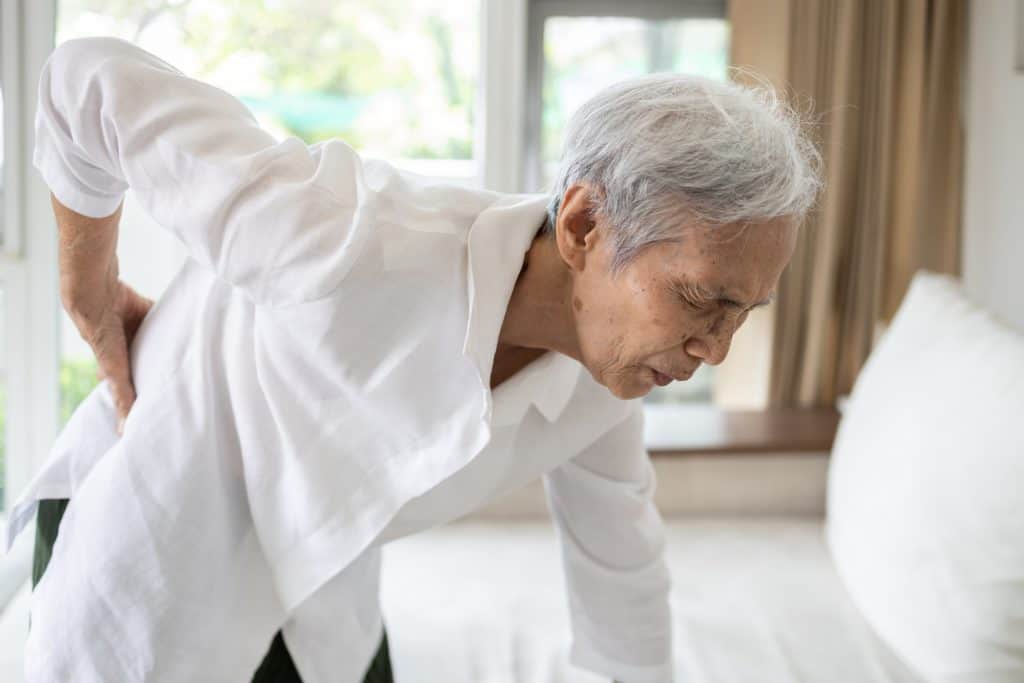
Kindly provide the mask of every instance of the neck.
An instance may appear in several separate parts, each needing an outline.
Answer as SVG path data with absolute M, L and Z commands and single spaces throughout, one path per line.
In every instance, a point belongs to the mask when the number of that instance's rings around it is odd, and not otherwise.
M 547 235 L 538 234 L 527 253 L 508 305 L 498 340 L 499 349 L 528 348 L 556 351 L 578 360 L 582 358 L 571 303 L 572 294 L 570 273 L 558 252 L 554 239 Z

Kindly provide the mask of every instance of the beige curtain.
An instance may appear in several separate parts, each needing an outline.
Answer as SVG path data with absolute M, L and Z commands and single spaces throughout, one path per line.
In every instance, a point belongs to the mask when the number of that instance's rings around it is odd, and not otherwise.
M 734 42 L 755 35 L 760 47 L 746 52 L 755 63 L 742 64 L 758 70 L 760 61 L 777 72 L 781 63 L 790 93 L 811 98 L 821 123 L 814 130 L 825 160 L 827 189 L 804 227 L 797 250 L 780 283 L 776 305 L 769 390 L 770 407 L 818 407 L 834 405 L 836 395 L 848 393 L 874 342 L 877 322 L 890 320 L 918 268 L 959 274 L 962 131 L 960 112 L 961 75 L 966 35 L 966 9 L 963 0 L 773 0 L 767 4 L 736 0 L 732 14 Z M 772 19 L 760 26 L 776 33 L 768 38 L 751 21 L 772 7 Z

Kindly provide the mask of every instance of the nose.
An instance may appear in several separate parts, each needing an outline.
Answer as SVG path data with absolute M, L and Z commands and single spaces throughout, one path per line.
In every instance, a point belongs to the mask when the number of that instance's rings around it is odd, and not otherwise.
M 709 365 L 719 365 L 724 361 L 730 349 L 732 338 L 739 325 L 729 323 L 721 316 L 708 331 L 694 336 L 687 340 L 683 349 L 690 355 Z

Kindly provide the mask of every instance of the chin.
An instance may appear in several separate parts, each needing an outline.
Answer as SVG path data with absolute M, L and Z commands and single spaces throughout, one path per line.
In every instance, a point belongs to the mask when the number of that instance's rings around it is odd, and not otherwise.
M 646 383 L 639 382 L 608 384 L 601 382 L 616 398 L 623 400 L 628 400 L 646 396 L 654 386 Z
M 595 381 L 605 387 L 612 395 L 621 400 L 628 400 L 645 396 L 648 394 L 655 385 L 652 383 L 639 378 L 634 381 L 622 381 L 623 377 L 614 377 L 613 380 L 617 380 L 610 383 L 602 376 L 599 376 L 584 363 L 584 367 L 588 370 Z

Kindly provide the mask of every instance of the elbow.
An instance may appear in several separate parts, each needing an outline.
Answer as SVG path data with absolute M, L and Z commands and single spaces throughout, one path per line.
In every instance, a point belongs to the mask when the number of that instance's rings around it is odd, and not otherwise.
M 127 55 L 135 51 L 141 51 L 138 47 L 128 41 L 110 36 L 90 36 L 66 40 L 55 48 L 43 66 L 54 72 L 63 73 L 69 73 L 81 70 L 92 70 L 109 58 Z
M 109 36 L 94 36 L 70 39 L 57 46 L 44 63 L 40 76 L 39 87 L 40 103 L 51 102 L 69 113 L 88 107 L 94 107 L 117 93 L 104 91 L 106 81 L 119 82 L 124 77 L 116 74 L 108 75 L 112 69 L 118 72 L 126 66 L 130 69 L 142 61 L 157 59 L 129 41 Z

